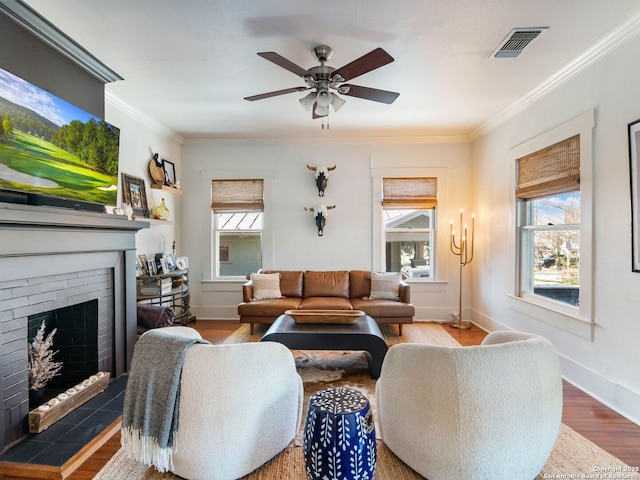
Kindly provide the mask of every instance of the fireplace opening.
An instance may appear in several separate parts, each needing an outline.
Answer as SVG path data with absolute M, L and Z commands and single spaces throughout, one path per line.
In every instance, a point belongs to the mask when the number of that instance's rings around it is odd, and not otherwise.
M 45 338 L 53 329 L 57 329 L 53 339 L 54 362 L 62 362 L 62 367 L 59 375 L 53 377 L 45 386 L 43 396 L 33 399 L 33 406 L 30 399 L 29 409 L 37 407 L 40 402 L 45 401 L 81 382 L 98 371 L 98 300 L 94 299 L 86 302 L 34 315 L 28 317 L 28 340 L 30 344 L 44 320 L 46 325 Z

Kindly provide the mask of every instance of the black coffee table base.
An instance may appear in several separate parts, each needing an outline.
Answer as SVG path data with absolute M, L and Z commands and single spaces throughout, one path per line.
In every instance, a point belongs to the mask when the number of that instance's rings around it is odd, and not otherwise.
M 282 344 L 293 350 L 321 350 L 364 351 L 368 361 L 371 378 L 375 379 L 379 378 L 383 361 L 388 348 L 380 329 L 374 319 L 368 316 L 360 317 L 355 324 L 298 323 L 290 316 L 286 314 L 279 316 L 259 341 L 274 341 Z

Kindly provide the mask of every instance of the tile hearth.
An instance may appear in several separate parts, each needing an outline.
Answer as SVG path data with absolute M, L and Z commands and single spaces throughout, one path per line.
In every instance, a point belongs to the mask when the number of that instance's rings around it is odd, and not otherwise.
M 6 462 L 22 464 L 61 467 L 70 460 L 84 447 L 99 435 L 116 420 L 121 416 L 122 412 L 127 376 L 123 375 L 110 382 L 109 386 L 104 391 L 82 405 L 39 434 L 29 434 L 24 440 L 0 455 L 0 465 Z

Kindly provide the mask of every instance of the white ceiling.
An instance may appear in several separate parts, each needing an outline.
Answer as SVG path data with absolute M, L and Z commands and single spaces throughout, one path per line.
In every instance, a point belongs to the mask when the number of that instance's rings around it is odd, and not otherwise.
M 33 8 L 125 79 L 106 85 L 107 95 L 187 138 L 200 137 L 277 137 L 448 136 L 469 138 L 501 120 L 617 43 L 640 30 L 640 3 L 636 0 L 329 0 L 321 3 L 297 0 L 25 0 Z M 253 102 L 242 99 L 246 96 L 304 85 L 303 79 L 255 54 L 273 50 L 305 69 L 317 65 L 310 49 L 323 43 L 335 49 L 328 65 L 338 68 L 380 46 L 396 60 L 349 83 L 401 93 L 391 106 L 348 96 L 341 111 L 329 115 L 330 131 L 326 131 L 298 102 L 307 92 L 289 94 Z M 550 27 L 516 59 L 491 59 L 491 54 L 513 28 Z

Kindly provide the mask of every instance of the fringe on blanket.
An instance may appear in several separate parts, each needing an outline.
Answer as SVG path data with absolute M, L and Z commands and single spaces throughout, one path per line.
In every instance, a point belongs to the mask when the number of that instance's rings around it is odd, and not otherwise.
M 161 448 L 158 443 L 157 438 L 148 436 L 143 436 L 140 429 L 135 429 L 131 427 L 126 427 L 121 430 L 121 444 L 130 457 L 148 466 L 153 466 L 161 473 L 173 470 L 173 453 L 177 451 L 177 433 L 174 437 L 172 447 Z

